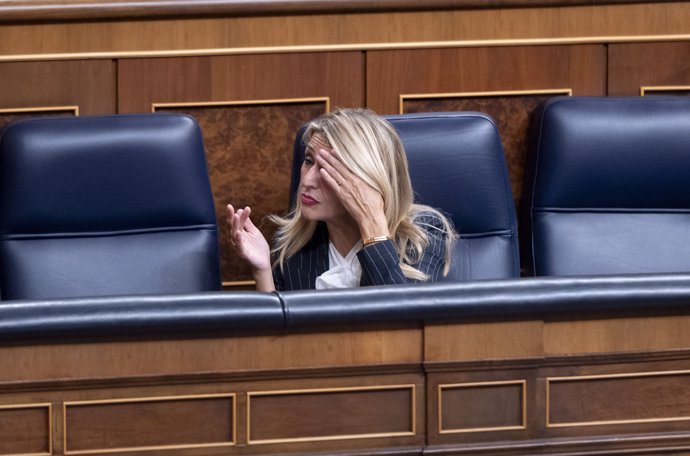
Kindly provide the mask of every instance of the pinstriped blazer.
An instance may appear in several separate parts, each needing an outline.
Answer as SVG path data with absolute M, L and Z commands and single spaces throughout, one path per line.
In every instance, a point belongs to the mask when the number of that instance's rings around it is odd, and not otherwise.
M 329 241 L 327 228 L 325 223 L 319 223 L 310 241 L 299 251 L 291 257 L 285 260 L 282 274 L 279 265 L 274 268 L 273 273 L 276 289 L 282 291 L 315 289 L 315 282 L 317 277 L 329 269 L 329 256 L 328 247 Z M 417 281 L 405 277 L 399 265 L 399 258 L 393 242 L 389 240 L 373 244 L 363 248 L 357 254 L 362 270 L 360 286 L 365 286 L 412 283 Z M 436 282 L 441 276 L 445 258 L 445 239 L 436 233 L 441 233 L 442 225 L 436 217 L 424 218 L 420 226 L 427 231 L 430 241 L 420 261 L 413 266 L 430 276 L 429 282 Z

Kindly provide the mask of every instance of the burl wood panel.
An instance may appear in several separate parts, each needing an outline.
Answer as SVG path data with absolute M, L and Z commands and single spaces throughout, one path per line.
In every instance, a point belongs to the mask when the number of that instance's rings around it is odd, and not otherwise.
M 608 79 L 608 89 L 609 95 L 622 96 L 635 96 L 640 94 L 641 87 L 660 86 L 690 86 L 690 41 L 681 41 L 679 42 L 632 43 L 611 44 L 608 47 L 609 70 Z
M 271 214 L 284 215 L 287 210 L 295 134 L 304 123 L 326 112 L 326 102 L 309 102 L 279 103 L 266 105 L 171 108 L 157 108 L 156 111 L 172 111 L 186 113 L 195 117 L 201 126 L 205 144 L 208 167 L 215 204 L 220 237 L 222 279 L 226 282 L 251 279 L 251 273 L 246 264 L 238 258 L 230 243 L 230 230 L 226 221 L 226 205 L 231 202 L 236 208 L 248 206 L 252 208 L 252 218 L 268 240 L 272 239 L 275 229 L 274 225 L 264 219 Z
M 233 425 L 233 397 L 200 397 L 196 398 L 155 400 L 138 402 L 88 403 L 65 404 L 65 421 L 66 443 L 65 452 L 77 451 L 127 449 L 162 446 L 187 446 L 228 445 L 234 442 Z
M 100 60 L 92 60 L 17 62 L 0 63 L 0 109 L 35 108 L 66 106 L 79 106 L 79 115 L 113 114 L 116 110 L 116 63 L 108 58 Z
M 562 91 L 555 91 L 549 94 L 529 94 L 497 96 L 465 96 L 403 100 L 403 113 L 451 111 L 477 111 L 489 114 L 495 120 L 502 142 L 515 202 L 518 207 L 522 191 L 522 187 L 528 142 L 528 132 L 531 114 L 540 103 L 554 96 L 568 95 Z
M 33 454 L 50 454 L 50 407 L 46 406 L 33 406 L 25 408 L 5 408 L 0 405 L 0 455 Z
M 549 383 L 548 425 L 555 426 L 580 425 L 584 424 L 597 425 L 639 421 L 658 422 L 669 420 L 690 420 L 690 371 L 669 373 L 644 373 L 628 376 L 616 376 L 597 378 L 552 379 Z
M 0 110 L 0 131 L 7 125 L 13 122 L 26 119 L 41 117 L 57 117 L 72 116 L 76 114 L 76 109 L 67 108 L 65 109 L 45 110 L 45 109 L 30 111 L 16 111 L 8 110 L 4 111 Z
M 346 438 L 404 435 L 413 435 L 415 431 L 415 408 L 414 404 L 415 388 L 411 385 L 391 388 L 332 390 L 334 391 L 301 391 L 249 394 L 249 422 L 248 443 L 265 443 L 282 441 L 335 440 Z
M 525 405 L 523 398 L 525 385 L 522 381 L 517 383 L 495 384 L 485 384 L 439 385 L 440 433 L 466 432 L 470 431 L 512 429 L 526 426 L 523 412 Z
M 690 86 L 686 87 L 688 88 L 682 87 L 669 88 L 667 87 L 651 87 L 643 88 L 643 96 L 690 96 Z
M 530 95 L 519 92 L 530 91 L 548 91 L 556 94 L 568 89 L 575 95 L 606 95 L 606 53 L 603 45 L 565 45 L 561 46 L 529 46 L 383 51 L 369 51 L 367 59 L 367 104 L 382 115 L 400 112 L 400 97 L 407 95 L 429 95 L 427 99 L 405 101 L 402 106 L 403 112 L 474 110 L 488 113 L 496 119 L 504 145 L 513 191 L 517 202 L 522 192 L 522 179 L 524 166 L 528 119 L 535 106 L 550 95 Z M 489 96 L 493 92 L 514 92 L 515 96 Z M 468 95 L 473 93 L 487 94 L 479 97 Z

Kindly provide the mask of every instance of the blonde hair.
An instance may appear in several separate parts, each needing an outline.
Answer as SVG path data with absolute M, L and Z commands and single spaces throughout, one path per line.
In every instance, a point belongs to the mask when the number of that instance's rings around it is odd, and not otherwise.
M 345 166 L 352 172 L 381 193 L 384 203 L 384 213 L 399 256 L 402 272 L 408 278 L 424 281 L 430 279 L 427 275 L 412 266 L 420 261 L 429 242 L 429 234 L 443 237 L 445 242 L 445 262 L 443 274 L 447 275 L 450 265 L 450 252 L 456 235 L 448 219 L 437 210 L 428 206 L 413 203 L 413 194 L 404 147 L 394 127 L 384 119 L 369 110 L 357 109 L 337 109 L 314 120 L 308 124 L 302 139 L 306 145 L 315 133 L 322 135 L 336 152 Z M 275 250 L 276 262 L 282 269 L 285 260 L 299 251 L 312 238 L 318 222 L 306 220 L 301 217 L 301 201 L 297 197 L 295 208 L 285 217 L 270 216 L 271 220 L 278 225 Z M 440 219 L 440 226 L 423 222 L 430 217 Z M 419 227 L 420 222 L 430 229 L 430 233 Z

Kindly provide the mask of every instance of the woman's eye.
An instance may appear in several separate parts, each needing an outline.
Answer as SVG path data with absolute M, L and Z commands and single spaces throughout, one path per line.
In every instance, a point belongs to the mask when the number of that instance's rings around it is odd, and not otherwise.
M 304 160 L 304 164 L 307 165 L 312 165 L 314 162 L 313 157 L 309 156 L 305 156 Z

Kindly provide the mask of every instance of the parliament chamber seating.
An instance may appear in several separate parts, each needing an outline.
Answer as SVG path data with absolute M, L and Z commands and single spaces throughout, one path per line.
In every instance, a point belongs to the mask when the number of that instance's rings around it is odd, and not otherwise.
M 547 276 L 690 272 L 690 106 L 690 97 L 558 97 L 545 102 L 535 114 L 528 156 L 520 222 L 521 248 L 527 259 L 525 267 L 532 275 Z
M 2 260 L 19 264 L 20 269 L 3 270 L 2 283 L 42 262 L 27 255 L 35 250 L 70 274 L 91 276 L 87 264 L 73 264 L 74 249 L 67 243 L 64 256 L 53 252 L 53 243 L 17 252 L 15 236 L 29 243 L 43 240 L 38 221 L 58 210 L 52 230 L 69 240 L 78 223 L 85 224 L 92 218 L 74 206 L 73 198 L 88 201 L 96 224 L 88 226 L 103 237 L 83 240 L 88 258 L 118 257 L 121 247 L 90 253 L 99 239 L 110 245 L 113 219 L 128 221 L 123 238 L 146 233 L 136 246 L 137 259 L 153 261 L 162 245 L 142 240 L 151 231 L 163 237 L 167 231 L 139 225 L 145 214 L 124 216 L 120 198 L 146 192 L 133 184 L 150 183 L 157 198 L 141 196 L 134 205 L 167 227 L 178 221 L 172 214 L 196 214 L 191 225 L 204 231 L 197 243 L 207 247 L 208 262 L 187 260 L 204 275 L 173 271 L 183 290 L 153 278 L 150 290 L 141 283 L 146 272 L 126 269 L 132 276 L 106 269 L 113 281 L 104 288 L 85 280 L 78 290 L 68 289 L 42 271 L 9 287 L 0 310 L 0 454 L 223 455 L 513 455 L 690 455 L 688 380 L 690 376 L 690 273 L 582 275 L 571 277 L 517 277 L 514 212 L 498 137 L 491 119 L 478 113 L 390 116 L 408 151 L 413 184 L 421 201 L 447 210 L 461 233 L 460 264 L 471 269 L 445 283 L 333 290 L 262 293 L 218 291 L 216 232 L 202 155 L 167 163 L 171 151 L 189 143 L 203 152 L 195 123 L 185 116 L 130 116 L 84 119 L 89 133 L 66 134 L 81 121 L 34 121 L 17 123 L 2 136 Z M 80 147 L 96 131 L 103 140 L 114 137 L 110 128 L 120 122 L 134 129 L 124 140 L 129 144 L 148 135 L 151 124 L 156 125 L 158 152 L 149 157 L 141 148 Z M 77 168 L 31 154 L 28 161 L 4 157 L 32 145 L 60 147 L 79 157 L 95 153 L 98 163 Z M 24 191 L 51 184 L 45 200 L 20 206 L 5 190 L 8 182 Z M 44 124 L 59 126 L 19 141 L 15 130 Z M 185 256 L 187 242 L 178 242 L 160 255 Z M 62 187 L 86 175 L 96 179 L 91 187 Z M 177 190 L 172 181 L 196 174 L 195 182 Z M 475 224 L 461 215 L 492 209 Z M 32 173 L 20 183 L 15 177 L 31 164 Z M 187 194 L 198 197 L 194 204 L 180 202 Z M 89 195 L 105 182 L 105 195 Z M 171 274 L 167 266 L 151 263 L 150 267 Z M 7 232 L 22 227 L 19 237 Z M 115 161 L 107 152 L 124 156 Z M 51 183 L 51 175 L 64 177 Z
M 8 125 L 0 140 L 0 283 L 3 299 L 35 299 L 151 293 L 187 293 L 220 289 L 220 277 L 217 227 L 200 128 L 191 116 L 150 114 L 25 120 Z
M 445 281 L 456 281 L 520 277 L 516 214 L 501 141 L 495 122 L 487 114 L 472 112 L 447 112 L 397 115 L 385 117 L 396 129 L 405 147 L 416 202 L 438 208 L 447 215 L 460 235 L 452 254 L 452 267 Z M 302 130 L 298 133 L 294 148 L 291 199 L 296 195 L 305 145 L 302 140 Z

